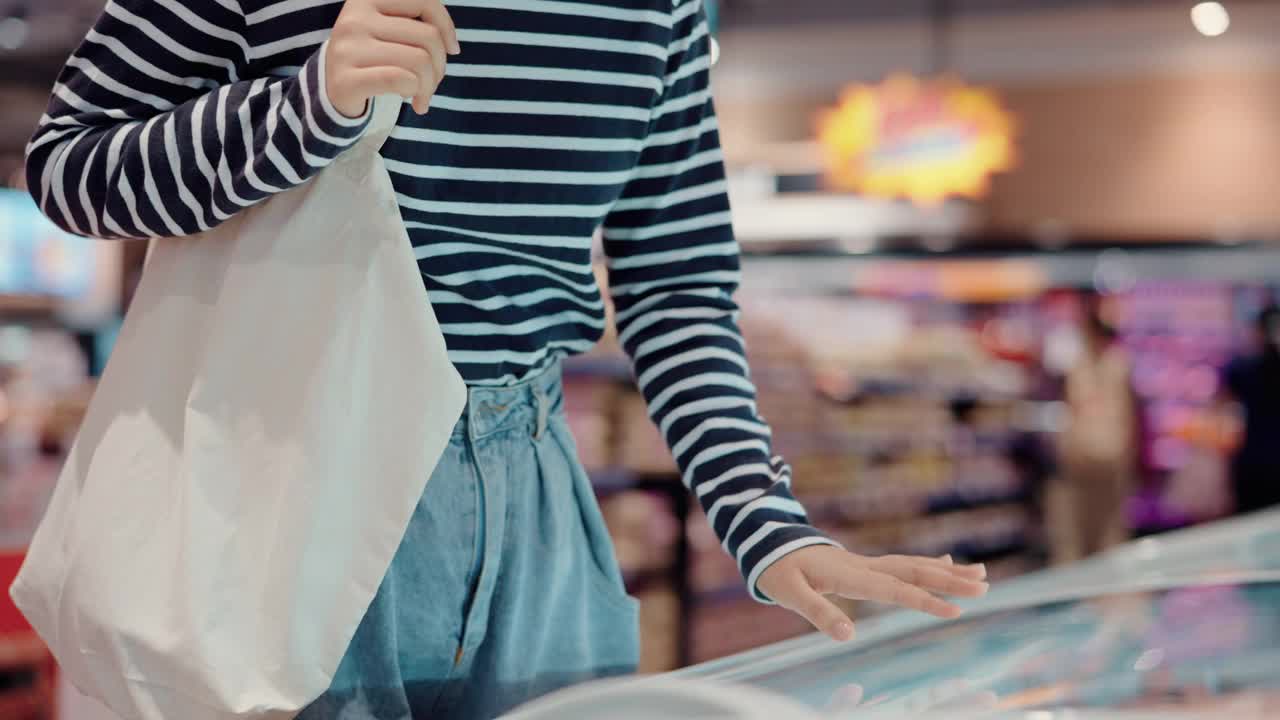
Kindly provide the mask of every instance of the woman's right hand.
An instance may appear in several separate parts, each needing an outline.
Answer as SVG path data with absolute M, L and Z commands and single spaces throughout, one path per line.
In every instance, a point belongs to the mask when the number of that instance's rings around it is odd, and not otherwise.
M 413 99 L 414 110 L 420 114 L 426 113 L 431 98 L 445 75 L 447 56 L 460 53 L 455 25 L 441 0 L 346 0 L 329 40 L 326 58 L 326 91 L 333 106 L 348 118 L 364 115 L 369 100 L 380 95 L 394 94 Z

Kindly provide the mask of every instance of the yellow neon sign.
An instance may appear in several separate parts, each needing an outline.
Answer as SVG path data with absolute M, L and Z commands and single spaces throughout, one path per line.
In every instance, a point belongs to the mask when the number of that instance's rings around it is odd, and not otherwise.
M 877 197 L 906 198 L 921 204 L 936 204 L 950 197 L 981 198 L 987 194 L 991 175 L 1012 168 L 1015 161 L 1015 121 L 992 92 L 950 80 L 924 81 L 909 75 L 894 75 L 878 85 L 859 85 L 848 90 L 837 107 L 824 113 L 819 120 L 819 140 L 826 154 L 828 180 L 835 188 Z

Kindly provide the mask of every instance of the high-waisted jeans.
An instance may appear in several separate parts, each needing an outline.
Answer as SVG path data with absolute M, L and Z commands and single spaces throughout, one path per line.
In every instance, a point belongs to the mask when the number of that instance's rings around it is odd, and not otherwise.
M 578 682 L 633 672 L 638 661 L 638 607 L 625 591 L 607 531 L 564 417 L 559 367 L 518 385 L 504 388 L 471 388 L 466 410 L 417 507 L 401 545 L 342 662 L 331 689 L 301 714 L 299 720 L 399 720 L 492 718 L 529 699 Z

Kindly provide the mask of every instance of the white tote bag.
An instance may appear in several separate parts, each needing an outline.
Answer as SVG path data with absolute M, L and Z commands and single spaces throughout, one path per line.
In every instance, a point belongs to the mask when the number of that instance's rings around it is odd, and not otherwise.
M 156 242 L 112 356 L 11 594 L 77 687 L 128 720 L 223 720 L 291 717 L 325 691 L 392 558 L 465 403 L 466 389 L 446 355 L 444 339 L 430 307 L 379 151 L 394 125 L 402 100 L 379 98 L 368 134 L 315 179 L 240 214 L 206 235 Z

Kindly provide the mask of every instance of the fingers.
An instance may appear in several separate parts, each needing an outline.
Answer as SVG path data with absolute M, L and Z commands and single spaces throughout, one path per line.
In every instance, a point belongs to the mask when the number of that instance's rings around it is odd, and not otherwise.
M 756 587 L 766 596 L 803 616 L 817 628 L 838 641 L 852 637 L 853 626 L 846 614 L 824 596 L 835 595 L 850 599 L 869 600 L 914 610 L 945 619 L 953 619 L 962 614 L 961 608 L 933 594 L 977 597 L 986 593 L 985 570 L 982 566 L 958 566 L 949 557 L 935 558 L 900 556 L 868 558 L 829 547 L 814 547 L 796 551 L 780 559 L 760 576 Z
M 384 43 L 396 44 L 420 49 L 428 54 L 428 60 L 435 74 L 435 84 L 438 85 L 444 78 L 447 67 L 447 52 L 444 39 L 440 31 L 433 26 L 420 22 L 400 17 L 381 17 L 374 23 L 373 36 Z
M 847 563 L 825 566 L 810 580 L 818 590 L 832 592 L 846 598 L 870 600 L 915 610 L 946 619 L 954 619 L 962 613 L 960 608 L 894 576 L 851 561 Z
M 384 14 L 403 18 L 420 19 L 433 26 L 440 32 L 449 54 L 456 54 L 460 53 L 456 27 L 448 11 L 440 0 L 376 0 L 376 8 Z
M 424 113 L 446 73 L 448 54 L 459 52 L 456 28 L 441 0 L 362 0 L 344 4 L 330 37 L 329 53 L 326 59 L 326 89 L 335 107 L 346 115 L 360 107 L 368 107 L 368 99 L 381 94 L 397 94 L 406 98 L 412 97 L 415 111 Z
M 817 629 L 837 642 L 847 642 L 853 638 L 854 628 L 850 618 L 832 602 L 802 582 L 796 592 L 795 607 L 790 608 L 805 618 Z
M 421 80 L 419 76 L 403 68 L 388 66 L 354 69 L 344 74 L 342 82 L 351 85 L 351 88 L 345 88 L 342 92 L 353 92 L 356 88 L 366 92 L 371 96 L 386 95 L 398 95 L 402 97 L 413 97 L 419 90 Z
M 446 8 L 440 0 L 425 0 L 423 17 L 434 26 L 441 31 L 450 54 L 459 54 L 461 50 L 458 39 L 456 26 Z
M 838 642 L 845 642 L 853 638 L 854 626 L 848 616 L 811 584 L 802 571 L 795 567 L 776 566 L 760 580 L 760 589 L 781 606 L 800 614 L 816 628 Z
M 373 37 L 384 44 L 396 47 L 409 48 L 415 63 L 414 67 L 416 71 L 429 68 L 425 75 L 431 75 L 429 79 L 424 77 L 421 90 L 413 95 L 413 110 L 421 115 L 428 111 L 432 97 L 445 76 L 447 69 L 447 52 L 443 35 L 438 28 L 415 19 L 393 16 L 381 16 L 373 25 Z M 425 59 L 415 53 L 425 53 Z
M 986 580 L 986 569 L 984 564 L 966 565 L 955 564 L 952 555 L 948 554 L 937 558 L 926 557 L 904 556 L 899 555 L 879 557 L 879 560 L 901 560 L 932 565 L 943 568 L 956 575 L 970 579 L 979 580 Z
M 440 81 L 429 52 L 425 49 L 392 43 L 379 43 L 375 45 L 363 47 L 353 55 L 354 66 L 361 69 L 389 66 L 403 69 L 413 73 L 418 79 L 418 87 L 414 95 L 431 96 Z
M 989 588 L 988 584 L 979 580 L 964 577 L 930 561 L 893 556 L 873 560 L 870 567 L 890 575 L 904 582 L 932 592 L 961 597 L 979 597 L 985 594 Z
M 973 565 L 954 565 L 950 567 L 949 571 L 954 574 L 972 579 L 981 580 L 985 580 L 987 576 L 987 570 L 985 564 L 975 564 Z

